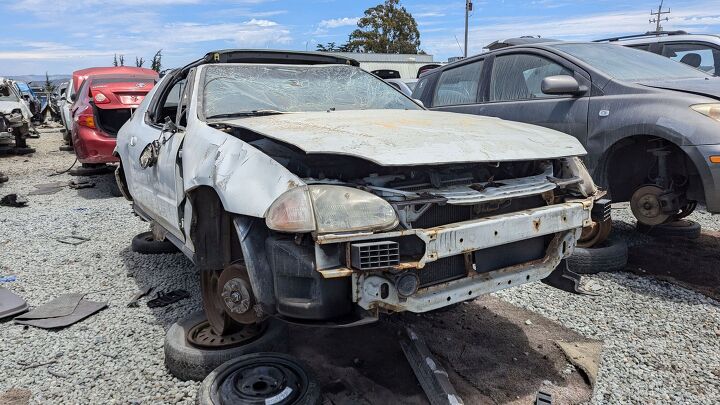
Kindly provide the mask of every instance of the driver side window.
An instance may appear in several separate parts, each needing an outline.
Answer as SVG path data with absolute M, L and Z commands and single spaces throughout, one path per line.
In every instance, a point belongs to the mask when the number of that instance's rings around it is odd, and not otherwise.
M 186 79 L 183 79 L 175 84 L 171 89 L 164 100 L 162 102 L 159 117 L 154 121 L 161 125 L 165 122 L 167 118 L 174 122 L 176 121 L 177 113 L 181 102 L 182 96 L 186 81 Z

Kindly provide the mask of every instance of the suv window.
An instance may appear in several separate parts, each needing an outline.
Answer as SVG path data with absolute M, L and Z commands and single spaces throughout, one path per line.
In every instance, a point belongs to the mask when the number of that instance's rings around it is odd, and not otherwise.
M 720 60 L 720 51 L 714 49 L 706 45 L 691 43 L 678 43 L 674 44 L 665 44 L 663 47 L 663 55 L 672 59 L 704 71 L 711 74 L 716 74 L 716 61 Z
M 544 94 L 541 90 L 541 82 L 545 77 L 559 75 L 573 75 L 572 71 L 546 58 L 535 55 L 525 54 L 512 54 L 497 57 L 494 62 L 491 76 L 490 93 L 490 101 L 503 101 L 522 100 L 540 98 L 559 97 Z
M 483 60 L 481 60 L 443 71 L 439 78 L 432 104 L 433 107 L 474 103 L 478 101 L 478 87 L 483 64 Z

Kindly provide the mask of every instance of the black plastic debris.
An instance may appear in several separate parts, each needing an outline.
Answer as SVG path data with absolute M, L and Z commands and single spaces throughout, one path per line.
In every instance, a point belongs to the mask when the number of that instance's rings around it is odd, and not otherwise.
M 27 206 L 28 200 L 24 196 L 13 193 L 14 194 L 9 194 L 5 196 L 0 199 L 0 206 L 17 207 L 23 207 Z
M 69 184 L 69 188 L 77 189 L 94 188 L 96 184 L 95 183 L 88 180 L 72 180 Z
M 178 289 L 166 293 L 161 291 L 157 292 L 156 298 L 148 301 L 147 306 L 151 308 L 163 307 L 174 303 L 179 301 L 190 297 L 190 294 L 184 290 Z
M 0 286 L 0 319 L 11 317 L 24 312 L 28 309 L 28 305 L 25 300 L 8 289 Z
M 59 242 L 66 244 L 75 245 L 79 245 L 86 242 L 90 240 L 89 238 L 82 237 L 74 235 L 69 235 L 71 236 L 65 236 L 57 238 L 55 239 Z

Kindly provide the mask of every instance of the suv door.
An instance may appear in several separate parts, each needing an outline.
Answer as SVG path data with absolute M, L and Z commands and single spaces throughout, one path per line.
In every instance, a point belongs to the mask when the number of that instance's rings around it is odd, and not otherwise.
M 534 124 L 554 129 L 574 136 L 584 143 L 588 132 L 588 111 L 591 82 L 586 73 L 568 62 L 560 61 L 551 54 L 543 54 L 526 51 L 505 52 L 495 56 L 491 62 L 490 77 L 484 103 L 478 114 L 493 116 L 508 120 Z M 586 91 L 581 96 L 571 95 L 549 95 L 542 92 L 541 83 L 544 78 L 557 75 L 568 75 L 574 77 Z
M 709 44 L 698 42 L 667 42 L 662 44 L 662 55 L 679 62 L 684 63 L 701 70 L 716 76 L 720 73 L 720 49 Z

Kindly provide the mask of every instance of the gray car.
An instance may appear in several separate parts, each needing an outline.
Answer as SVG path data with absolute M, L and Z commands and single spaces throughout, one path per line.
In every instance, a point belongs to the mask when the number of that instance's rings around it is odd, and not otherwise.
M 700 203 L 704 203 L 710 213 L 720 213 L 720 79 L 688 66 L 651 53 L 612 44 L 551 41 L 525 38 L 522 42 L 507 41 L 494 43 L 491 51 L 434 70 L 422 76 L 412 95 L 431 109 L 489 116 L 540 125 L 570 134 L 578 138 L 587 150 L 586 163 L 597 183 L 608 189 L 614 202 L 629 201 L 640 224 L 659 225 L 687 215 Z

